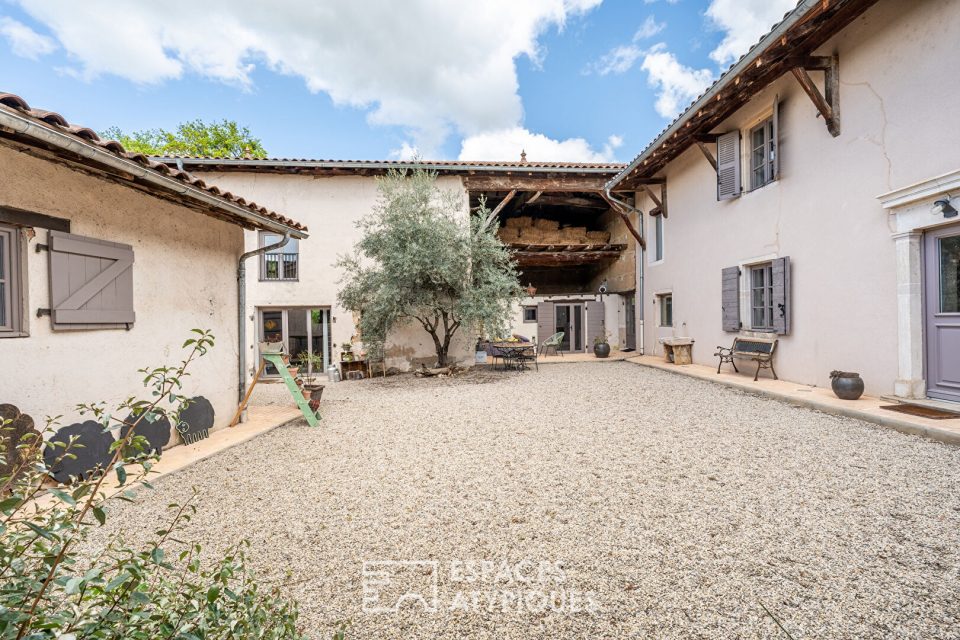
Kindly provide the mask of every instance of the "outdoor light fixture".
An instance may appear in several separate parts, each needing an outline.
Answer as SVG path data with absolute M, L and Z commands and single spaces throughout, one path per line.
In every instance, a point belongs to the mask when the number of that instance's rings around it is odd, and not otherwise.
M 937 216 L 941 215 L 945 218 L 952 218 L 958 216 L 958 210 L 952 206 L 949 196 L 935 201 L 932 208 L 932 213 Z

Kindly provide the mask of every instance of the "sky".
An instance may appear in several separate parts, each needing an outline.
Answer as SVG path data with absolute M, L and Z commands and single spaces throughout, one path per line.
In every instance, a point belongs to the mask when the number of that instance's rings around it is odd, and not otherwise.
M 524 149 L 529 161 L 629 162 L 696 97 L 796 4 L 796 0 L 263 0 L 167 0 L 158 3 L 117 0 L 0 0 L 0 91 L 19 95 L 33 107 L 56 111 L 70 121 L 99 131 L 115 125 L 125 132 L 157 128 L 173 129 L 183 121 L 231 119 L 250 129 L 272 157 L 330 159 L 409 159 L 517 160 Z

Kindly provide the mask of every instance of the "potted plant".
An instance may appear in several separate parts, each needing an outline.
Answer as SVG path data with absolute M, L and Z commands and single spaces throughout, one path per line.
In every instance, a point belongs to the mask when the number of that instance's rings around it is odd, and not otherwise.
M 608 333 L 605 331 L 594 338 L 594 345 L 593 349 L 594 353 L 597 358 L 605 358 L 609 356 L 611 349 L 608 340 Z
M 344 342 L 341 346 L 341 360 L 345 362 L 354 362 L 354 355 L 352 352 L 352 344 L 349 342 Z
M 297 359 L 301 365 L 307 367 L 308 372 L 300 377 L 303 379 L 303 391 L 309 402 L 311 409 L 315 411 L 318 409 L 324 388 L 324 385 L 317 382 L 317 376 L 318 372 L 323 373 L 323 357 L 318 354 L 314 354 L 304 351 L 297 356 Z
M 864 382 L 859 373 L 835 370 L 830 373 L 832 389 L 838 398 L 848 400 L 858 400 L 864 391 Z

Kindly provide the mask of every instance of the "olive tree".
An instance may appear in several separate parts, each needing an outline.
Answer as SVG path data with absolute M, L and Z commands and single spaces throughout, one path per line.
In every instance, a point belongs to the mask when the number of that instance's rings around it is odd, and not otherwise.
M 476 214 L 468 215 L 462 194 L 438 187 L 435 173 L 419 167 L 409 171 L 392 170 L 378 180 L 379 197 L 370 215 L 356 223 L 363 233 L 352 254 L 340 256 L 337 265 L 344 273 L 338 298 L 342 306 L 359 314 L 361 331 L 365 342 L 383 343 L 392 328 L 415 321 L 431 336 L 435 347 L 438 366 L 447 366 L 452 339 L 460 330 L 496 335 L 505 331 L 512 306 L 521 296 L 517 270 L 507 249 L 496 236 L 496 225 L 484 224 L 489 212 L 483 202 Z

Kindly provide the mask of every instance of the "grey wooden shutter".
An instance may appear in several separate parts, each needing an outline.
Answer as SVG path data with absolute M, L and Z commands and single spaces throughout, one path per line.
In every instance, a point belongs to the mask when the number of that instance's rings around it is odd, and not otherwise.
M 605 303 L 601 301 L 586 301 L 587 345 L 587 349 L 592 349 L 593 340 L 599 336 L 605 335 Z
M 48 244 L 49 252 L 51 313 L 54 329 L 126 328 L 134 322 L 132 268 L 134 256 L 132 246 L 50 230 Z
M 773 302 L 773 323 L 774 331 L 781 336 L 789 333 L 791 313 L 790 294 L 791 285 L 790 262 L 789 256 L 772 260 Z
M 779 94 L 774 96 L 772 115 L 772 127 L 771 140 L 773 149 L 772 180 L 779 180 L 780 156 L 779 127 Z
M 555 333 L 554 303 L 549 302 L 541 302 L 537 304 L 537 343 L 541 343 Z
M 740 196 L 741 190 L 740 131 L 736 130 L 720 135 L 717 139 L 717 200 L 723 200 Z
M 722 318 L 723 330 L 729 332 L 737 332 L 741 329 L 740 318 L 740 294 L 739 290 L 740 278 L 740 268 L 735 266 L 722 269 Z

